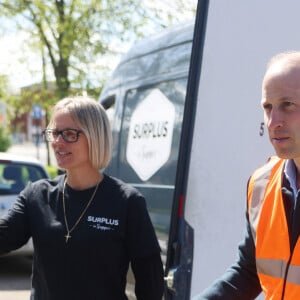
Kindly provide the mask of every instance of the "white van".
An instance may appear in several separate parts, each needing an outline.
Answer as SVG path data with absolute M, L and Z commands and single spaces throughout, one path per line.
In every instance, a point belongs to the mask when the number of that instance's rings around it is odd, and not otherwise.
M 113 104 L 114 110 L 112 117 L 115 144 L 112 164 L 107 171 L 138 187 L 146 197 L 149 210 L 159 238 L 167 247 L 165 299 L 193 299 L 216 278 L 223 274 L 225 270 L 236 258 L 238 242 L 242 239 L 245 225 L 246 195 L 247 180 L 254 170 L 261 165 L 274 153 L 263 127 L 263 112 L 260 107 L 261 83 L 268 60 L 276 53 L 293 49 L 300 49 L 300 39 L 298 31 L 300 27 L 300 1 L 258 0 L 246 1 L 234 0 L 218 1 L 199 0 L 195 25 L 186 25 L 147 39 L 133 47 L 120 63 L 99 100 L 108 108 Z

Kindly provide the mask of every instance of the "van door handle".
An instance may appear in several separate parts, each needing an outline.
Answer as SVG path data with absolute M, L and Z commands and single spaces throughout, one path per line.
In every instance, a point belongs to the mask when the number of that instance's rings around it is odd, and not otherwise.
M 175 267 L 169 270 L 167 275 L 164 279 L 169 290 L 173 291 L 172 292 L 176 293 L 175 283 L 176 277 L 176 272 L 179 270 L 177 269 L 179 268 Z

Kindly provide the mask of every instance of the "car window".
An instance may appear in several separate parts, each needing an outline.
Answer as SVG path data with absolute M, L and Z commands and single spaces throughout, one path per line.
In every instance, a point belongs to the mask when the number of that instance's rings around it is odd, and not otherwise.
M 30 181 L 33 182 L 39 179 L 47 177 L 42 167 L 35 165 L 31 165 L 19 163 L 0 163 L 0 195 L 18 194 Z

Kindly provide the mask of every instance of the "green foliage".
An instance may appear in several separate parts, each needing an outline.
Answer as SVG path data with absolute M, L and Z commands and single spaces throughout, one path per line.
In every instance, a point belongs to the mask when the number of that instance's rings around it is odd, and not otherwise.
M 126 50 L 126 47 L 138 38 L 150 34 L 147 28 L 152 27 L 152 33 L 172 23 L 172 13 L 176 14 L 180 10 L 180 17 L 184 3 L 188 0 L 173 0 L 172 3 L 178 3 L 177 8 L 169 12 L 169 6 L 163 11 L 157 8 L 162 5 L 153 5 L 149 8 L 151 1 L 131 0 L 84 0 L 57 1 L 37 0 L 33 1 L 23 0 L 0 0 L 0 17 L 4 16 L 15 20 L 21 30 L 28 32 L 30 37 L 27 42 L 33 44 L 36 51 L 40 54 L 43 65 L 44 81 L 46 81 L 46 69 L 50 66 L 55 78 L 57 97 L 61 98 L 69 94 L 71 84 L 84 90 L 98 88 L 103 84 L 110 69 L 108 61 L 115 66 L 115 59 Z
M 7 151 L 11 144 L 11 139 L 9 134 L 5 128 L 1 126 L 0 127 L 0 152 L 5 152 Z
M 55 178 L 58 174 L 58 167 L 53 165 L 46 165 L 46 169 L 51 179 L 52 177 L 52 179 Z

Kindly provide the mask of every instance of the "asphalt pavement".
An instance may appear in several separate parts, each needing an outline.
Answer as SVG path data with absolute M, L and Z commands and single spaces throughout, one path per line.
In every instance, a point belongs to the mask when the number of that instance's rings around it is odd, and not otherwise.
M 6 257 L 5 256 L 0 258 L 0 300 L 25 300 L 30 298 L 30 294 L 31 278 L 30 280 L 31 272 L 31 267 L 32 261 L 27 257 L 16 256 Z

